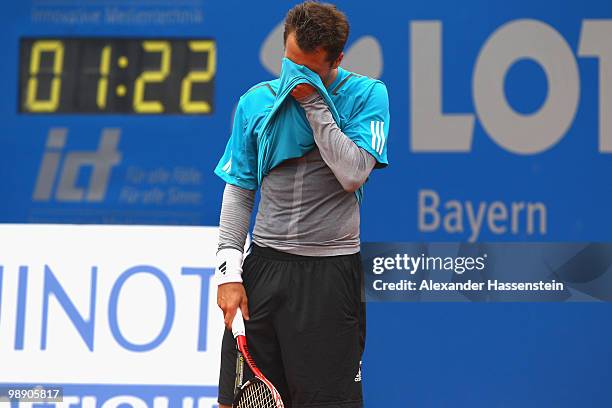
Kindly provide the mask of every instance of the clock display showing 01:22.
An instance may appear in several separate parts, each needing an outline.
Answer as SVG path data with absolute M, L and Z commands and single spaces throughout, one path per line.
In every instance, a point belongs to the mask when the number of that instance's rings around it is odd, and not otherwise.
M 214 107 L 214 82 L 216 70 L 216 42 L 211 39 L 175 39 L 91 38 L 22 38 L 20 46 L 19 112 L 31 114 L 77 113 L 154 114 L 211 114 Z

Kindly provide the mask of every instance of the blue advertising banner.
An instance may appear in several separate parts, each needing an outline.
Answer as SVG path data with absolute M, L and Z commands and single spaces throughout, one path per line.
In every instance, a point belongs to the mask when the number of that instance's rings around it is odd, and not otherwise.
M 612 217 L 608 216 L 612 190 L 599 183 L 612 171 L 612 80 L 609 67 L 612 21 L 609 1 L 515 2 L 492 6 L 483 1 L 424 3 L 378 3 L 374 9 L 359 2 L 338 3 L 351 19 L 351 34 L 343 64 L 347 69 L 382 79 L 389 89 L 392 123 L 388 137 L 390 167 L 374 174 L 366 185 L 362 219 L 364 240 L 415 240 L 607 240 L 612 226 Z M 289 5 L 283 1 L 263 6 L 241 2 L 203 2 L 199 0 L 139 2 L 35 0 L 4 5 L 1 72 L 6 91 L 0 97 L 3 120 L 0 142 L 7 155 L 0 170 L 11 177 L 0 182 L 1 222 L 135 223 L 216 225 L 223 183 L 211 173 L 222 154 L 230 132 L 232 113 L 239 96 L 255 83 L 278 76 L 283 49 L 282 22 Z

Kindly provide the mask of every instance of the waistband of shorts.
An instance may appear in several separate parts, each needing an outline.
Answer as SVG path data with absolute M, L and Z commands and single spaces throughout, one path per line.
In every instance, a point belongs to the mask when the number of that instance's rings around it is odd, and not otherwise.
M 251 248 L 251 253 L 256 256 L 281 261 L 318 261 L 348 258 L 359 257 L 360 253 L 358 252 L 353 254 L 330 256 L 308 256 L 293 254 L 266 247 L 262 247 L 252 243 Z

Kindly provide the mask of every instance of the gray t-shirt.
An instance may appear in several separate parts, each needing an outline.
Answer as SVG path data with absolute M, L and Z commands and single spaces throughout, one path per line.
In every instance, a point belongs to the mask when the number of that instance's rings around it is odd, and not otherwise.
M 276 249 L 280 251 L 307 256 L 326 256 L 350 254 L 359 252 L 360 242 L 359 235 L 360 213 L 355 193 L 345 191 L 323 159 L 317 148 L 301 158 L 287 161 L 275 168 L 265 177 L 261 186 L 260 201 L 253 233 L 253 240 L 255 244 Z
M 360 218 L 359 207 L 354 191 L 364 183 L 376 163 L 375 158 L 359 147 L 338 128 L 326 104 L 317 93 L 300 101 L 311 126 L 317 148 L 300 158 L 285 161 L 270 171 L 261 184 L 261 195 L 253 235 L 254 244 L 285 252 L 307 256 L 330 256 L 351 254 L 359 252 L 360 244 L 359 234 Z M 243 248 L 256 192 L 227 184 L 224 194 L 221 212 L 219 249 L 234 248 L 239 250 Z

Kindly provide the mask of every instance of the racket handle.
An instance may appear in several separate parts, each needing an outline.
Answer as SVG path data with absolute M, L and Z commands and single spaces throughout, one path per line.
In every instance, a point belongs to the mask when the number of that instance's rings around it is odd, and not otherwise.
M 237 308 L 236 314 L 232 323 L 232 332 L 235 339 L 238 336 L 245 336 L 245 328 L 243 316 L 240 308 Z

